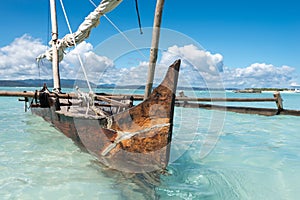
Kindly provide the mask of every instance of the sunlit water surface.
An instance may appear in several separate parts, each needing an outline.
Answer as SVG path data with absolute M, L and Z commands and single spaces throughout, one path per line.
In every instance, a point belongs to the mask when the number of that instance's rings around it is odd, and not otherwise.
M 172 148 L 171 153 L 171 162 L 168 167 L 169 175 L 160 175 L 161 182 L 159 186 L 146 188 L 140 186 L 130 179 L 122 176 L 117 172 L 106 169 L 98 163 L 94 157 L 82 151 L 70 140 L 45 121 L 29 112 L 25 113 L 23 107 L 23 103 L 14 98 L 0 98 L 0 199 L 127 199 L 231 199 L 298 199 L 300 195 L 299 187 L 300 183 L 300 128 L 299 117 L 289 116 L 275 116 L 269 117 L 199 109 L 176 108 Z M 282 94 L 285 108 L 294 109 L 300 109 L 300 94 Z M 247 103 L 251 105 L 276 108 L 274 103 Z M 272 97 L 272 93 L 261 94 L 244 94 L 252 97 Z M 228 91 L 225 96 L 234 97 L 239 97 L 243 94 L 236 94 Z M 196 96 L 209 96 L 208 92 L 196 92 Z M 21 90 L 25 88 L 2 88 L 0 89 Z

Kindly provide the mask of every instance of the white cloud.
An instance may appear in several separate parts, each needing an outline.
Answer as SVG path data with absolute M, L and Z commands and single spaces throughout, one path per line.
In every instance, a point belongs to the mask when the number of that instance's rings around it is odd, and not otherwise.
M 251 87 L 287 87 L 291 85 L 294 81 L 296 77 L 295 74 L 295 68 L 290 67 L 286 66 L 277 67 L 271 64 L 259 63 L 255 63 L 245 68 L 235 68 L 231 69 L 227 67 L 224 69 L 224 73 L 222 73 L 223 80 L 226 87 L 236 87 L 240 88 Z
M 42 44 L 40 40 L 31 37 L 27 35 L 23 35 L 22 37 L 16 39 L 10 44 L 4 47 L 0 48 L 0 80 L 34 79 L 39 78 L 40 73 L 40 78 L 51 79 L 52 77 L 52 70 L 51 63 L 45 60 L 42 61 L 39 67 L 36 61 L 36 57 L 45 51 L 48 47 Z M 65 56 L 64 60 L 60 64 L 60 72 L 61 78 L 65 78 L 74 79 L 78 77 L 82 78 L 80 69 L 80 64 L 78 58 L 78 53 L 81 57 L 84 65 L 89 75 L 90 81 L 95 80 L 105 69 L 114 66 L 113 62 L 106 57 L 99 56 L 92 52 L 93 47 L 90 43 L 83 42 L 74 49 L 70 50 Z
M 85 80 L 85 78 L 78 56 L 79 55 L 82 61 L 85 70 L 86 70 L 89 81 L 93 82 L 97 82 L 98 81 L 100 76 L 102 76 L 104 72 L 110 68 L 114 68 L 114 64 L 113 61 L 106 57 L 97 55 L 92 51 L 93 47 L 90 43 L 82 42 L 74 49 L 69 51 L 65 56 L 63 62 L 62 60 L 60 64 L 61 76 L 62 78 L 77 79 L 75 78 Z
M 295 68 L 285 65 L 278 67 L 271 64 L 260 63 L 256 63 L 244 68 L 231 68 L 223 66 L 223 56 L 220 54 L 216 54 L 200 49 L 193 45 L 179 46 L 174 45 L 170 47 L 159 56 L 160 59 L 157 65 L 155 75 L 155 84 L 159 84 L 165 75 L 168 66 L 176 60 L 180 58 L 182 62 L 179 80 L 179 85 L 185 86 L 208 87 L 226 87 L 235 87 L 239 88 L 252 87 L 287 87 L 291 85 L 299 85 L 299 80 Z M 93 52 L 93 47 L 90 43 L 83 42 L 74 49 L 69 50 L 60 64 L 60 70 L 61 78 L 75 79 L 76 78 L 84 79 L 84 77 L 77 56 L 80 55 L 88 75 L 89 80 L 96 83 L 102 83 L 128 85 L 144 85 L 147 77 L 148 65 L 148 61 L 142 60 L 134 66 L 120 66 L 116 67 L 113 61 L 106 57 L 98 55 Z M 52 78 L 51 63 L 44 61 L 39 69 L 35 59 L 39 54 L 43 53 L 48 47 L 42 44 L 40 40 L 35 39 L 27 35 L 25 35 L 14 40 L 10 45 L 0 48 L 0 79 L 5 80 L 39 78 L 39 70 L 42 78 Z
M 292 81 L 290 85 L 292 87 L 300 87 L 300 84 L 294 81 Z
M 179 79 L 179 85 L 186 86 L 195 86 L 204 87 L 208 85 L 212 86 L 212 82 L 215 85 L 216 82 L 220 83 L 220 79 L 215 77 L 219 75 L 220 69 L 222 72 L 223 64 L 223 59 L 222 55 L 218 54 L 213 54 L 207 51 L 202 50 L 193 45 L 188 45 L 181 47 L 175 45 L 170 47 L 164 52 L 160 55 L 160 59 L 156 66 L 154 84 L 159 84 L 164 77 L 166 73 L 168 66 L 172 64 L 176 60 L 180 58 L 182 61 Z M 118 75 L 118 83 L 126 85 L 145 85 L 147 77 L 148 65 L 149 65 L 148 61 L 142 61 L 136 66 L 123 68 Z
M 167 51 L 163 53 L 162 58 L 162 63 L 171 63 L 178 57 L 182 58 L 183 60 L 182 66 L 184 67 L 188 65 L 192 65 L 198 70 L 201 72 L 216 73 L 217 73 L 223 70 L 223 56 L 219 54 L 213 54 L 208 51 L 203 50 L 193 45 L 187 45 L 180 47 L 177 46 L 177 45 L 173 45 L 175 46 L 169 47 Z
M 23 79 L 36 78 L 38 75 L 38 68 L 37 64 L 35 60 L 36 56 L 45 51 L 47 47 L 43 45 L 40 41 L 31 37 L 27 35 L 23 35 L 23 36 L 14 40 L 10 45 L 0 48 L 0 79 L 8 80 L 9 79 Z M 49 72 L 49 69 L 42 69 L 42 73 L 48 76 Z
M 137 66 L 126 66 L 122 68 L 116 68 L 113 61 L 106 57 L 97 55 L 92 51 L 93 47 L 90 43 L 83 42 L 74 49 L 69 50 L 60 64 L 60 72 L 61 78 L 76 79 L 74 78 L 84 79 L 78 58 L 78 54 L 80 55 L 88 75 L 89 80 L 96 83 L 112 83 L 126 85 L 144 85 L 147 77 L 148 65 L 148 61 L 141 61 Z M 164 77 L 168 66 L 174 62 L 177 58 L 182 58 L 182 63 L 181 72 L 182 76 L 180 83 L 184 85 L 197 84 L 204 87 L 203 80 L 203 76 L 201 73 L 205 74 L 207 81 L 210 74 L 214 74 L 223 66 L 221 54 L 213 54 L 199 49 L 192 45 L 182 47 L 174 46 L 170 47 L 167 51 L 162 53 L 160 62 L 157 64 L 155 76 L 155 84 L 158 84 Z M 26 35 L 24 35 L 13 42 L 9 45 L 0 49 L 0 79 L 21 79 L 38 78 L 39 69 L 35 60 L 37 56 L 45 51 L 48 47 L 44 45 L 38 40 Z M 41 78 L 52 78 L 51 64 L 47 61 L 43 61 L 40 67 Z
M 214 88 L 233 87 L 237 88 L 252 87 L 287 87 L 295 81 L 295 68 L 287 66 L 276 67 L 274 65 L 262 63 L 255 63 L 245 68 L 229 68 L 223 66 L 223 56 L 219 54 L 213 54 L 207 51 L 201 50 L 191 44 L 183 47 L 173 46 L 162 53 L 161 58 L 156 67 L 154 84 L 159 84 L 165 75 L 168 66 L 174 62 L 178 58 L 182 59 L 181 69 L 179 79 L 179 85 L 184 86 L 209 87 Z M 148 62 L 142 60 L 138 65 L 130 67 L 127 66 L 120 69 L 112 68 L 105 73 L 102 83 L 113 83 L 125 85 L 144 85 L 147 77 Z

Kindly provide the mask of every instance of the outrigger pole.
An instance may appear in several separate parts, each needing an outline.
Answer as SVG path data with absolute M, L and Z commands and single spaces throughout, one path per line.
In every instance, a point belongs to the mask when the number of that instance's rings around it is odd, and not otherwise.
M 53 78 L 53 82 L 54 86 L 53 91 L 59 93 L 61 92 L 60 78 L 59 69 L 59 62 L 57 45 L 58 35 L 57 19 L 56 12 L 56 5 L 55 0 L 50 0 L 51 19 L 52 29 L 52 62 Z
M 157 0 L 156 8 L 155 13 L 153 28 L 152 37 L 152 41 L 151 45 L 150 56 L 148 72 L 147 85 L 146 83 L 144 99 L 148 98 L 151 93 L 152 89 L 154 76 L 156 63 L 157 59 L 158 49 L 159 40 L 160 36 L 160 30 L 162 15 L 164 0 Z

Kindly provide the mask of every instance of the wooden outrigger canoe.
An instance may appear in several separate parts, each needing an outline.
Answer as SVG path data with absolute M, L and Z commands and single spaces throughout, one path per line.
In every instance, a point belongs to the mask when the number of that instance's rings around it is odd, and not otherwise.
M 67 136 L 72 139 L 80 146 L 96 156 L 104 164 L 109 167 L 122 171 L 140 173 L 164 170 L 168 164 L 172 137 L 173 117 L 175 98 L 180 60 L 175 61 L 169 68 L 165 78 L 159 86 L 149 95 L 152 89 L 152 85 L 154 73 L 154 67 L 153 63 L 156 63 L 158 44 L 160 25 L 163 5 L 164 1 L 157 1 L 153 38 L 149 66 L 151 70 L 147 84 L 149 92 L 145 93 L 146 100 L 134 107 L 132 104 L 127 104 L 96 94 L 85 94 L 81 93 L 77 96 L 73 94 L 62 94 L 61 91 L 59 71 L 59 62 L 62 57 L 65 48 L 78 44 L 88 37 L 92 28 L 96 27 L 99 23 L 99 18 L 119 5 L 122 0 L 102 0 L 99 5 L 85 19 L 74 34 L 68 34 L 58 41 L 58 30 L 57 25 L 55 0 L 50 0 L 50 5 L 52 28 L 52 39 L 51 44 L 52 48 L 37 57 L 37 61 L 46 58 L 52 62 L 54 92 L 50 92 L 46 86 L 40 91 L 33 92 L 13 93 L 0 92 L 0 96 L 19 96 L 24 97 L 25 105 L 30 102 L 31 112 L 42 117 L 53 125 Z M 86 80 L 90 90 L 91 91 L 88 79 Z M 112 112 L 105 112 L 111 107 L 110 111 L 115 110 Z
M 108 167 L 127 172 L 140 173 L 165 170 L 168 164 L 172 137 L 173 117 L 180 60 L 177 60 L 170 66 L 164 79 L 160 85 L 154 89 L 150 96 L 144 101 L 139 104 L 119 113 L 109 116 L 100 116 L 90 111 L 86 113 L 87 108 L 79 105 L 73 105 L 69 104 L 60 103 L 64 100 L 58 96 L 54 99 L 50 94 L 46 95 L 50 106 L 46 106 L 39 104 L 32 104 L 31 109 L 33 113 L 42 117 L 47 121 L 52 123 L 59 130 L 74 141 L 78 145 L 97 157 L 99 161 Z M 46 96 L 40 93 L 39 96 Z M 68 105 L 66 106 L 58 106 L 60 105 Z

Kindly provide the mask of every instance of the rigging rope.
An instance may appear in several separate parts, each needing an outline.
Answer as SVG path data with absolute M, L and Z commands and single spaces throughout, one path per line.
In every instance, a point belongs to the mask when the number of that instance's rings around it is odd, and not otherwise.
M 50 33 L 49 35 L 50 31 L 51 24 L 50 20 L 51 21 L 50 7 L 50 3 L 48 0 L 48 11 L 47 18 L 48 16 L 47 21 L 47 28 L 46 41 L 50 41 Z M 38 74 L 39 80 L 39 84 L 42 85 L 41 76 L 41 66 L 43 67 L 44 64 L 42 60 L 38 60 L 37 64 L 38 68 Z M 49 50 L 49 47 L 48 48 Z
M 89 82 L 87 75 L 86 70 L 83 64 L 81 57 L 77 51 L 76 53 L 79 61 L 85 77 L 88 87 L 90 92 L 93 93 L 92 89 Z M 74 35 L 73 34 L 68 18 L 62 1 L 62 0 L 60 0 L 61 5 L 66 21 L 70 34 Z M 74 37 L 72 38 L 73 40 L 74 46 L 76 49 L 77 45 Z
M 97 7 L 97 5 L 91 0 L 88 1 L 95 7 Z
M 47 32 L 47 40 L 45 41 L 50 41 L 50 37 L 51 33 L 50 31 L 51 25 L 51 18 L 50 5 L 50 1 L 48 1 L 48 17 Z
M 123 31 L 119 29 L 117 25 L 108 17 L 107 16 L 105 13 L 104 15 L 103 15 L 112 26 L 123 36 L 134 49 L 138 52 L 139 52 L 139 53 L 143 58 L 147 59 L 147 58 L 140 50 L 136 45 L 135 47 L 135 44 L 125 35 Z M 94 7 L 98 7 L 97 6 L 94 2 L 93 0 L 89 0 L 89 1 Z M 141 26 L 140 29 L 140 30 L 142 34 Z
M 105 14 L 103 16 L 107 19 L 116 30 L 127 40 L 132 47 L 134 47 L 134 49 L 138 52 L 139 52 L 140 55 L 146 59 L 148 58 L 140 51 L 141 50 L 137 48 L 139 47 L 136 47 L 134 43 L 124 34 L 125 33 L 121 31 Z
M 38 69 L 39 81 L 40 86 L 41 84 L 41 71 L 40 62 L 36 63 L 38 64 Z M 42 62 L 42 64 L 43 64 L 43 63 Z

